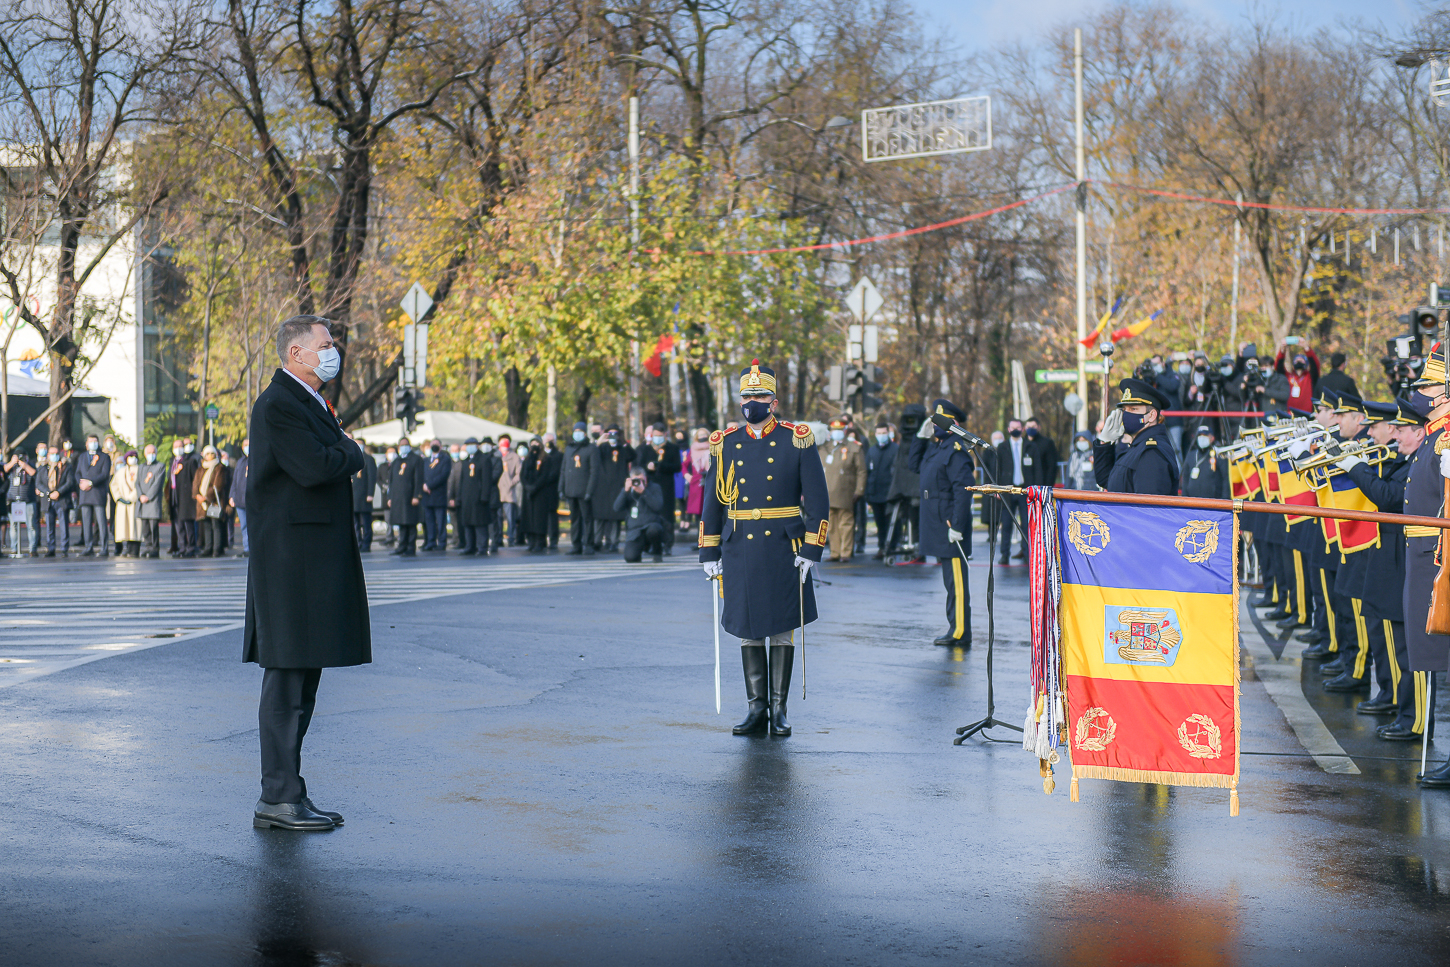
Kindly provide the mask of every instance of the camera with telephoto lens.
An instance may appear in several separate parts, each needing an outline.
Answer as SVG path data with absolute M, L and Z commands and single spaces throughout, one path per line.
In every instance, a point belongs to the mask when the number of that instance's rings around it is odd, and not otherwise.
M 1424 368 L 1423 341 L 1419 333 L 1413 331 L 1386 340 L 1387 353 L 1380 361 L 1392 394 L 1396 397 L 1408 395 L 1414 381 L 1418 379 Z

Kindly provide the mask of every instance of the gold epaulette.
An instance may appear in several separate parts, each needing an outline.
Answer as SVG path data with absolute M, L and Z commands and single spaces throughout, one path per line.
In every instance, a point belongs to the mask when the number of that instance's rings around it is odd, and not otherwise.
M 805 423 L 792 423 L 785 421 L 778 421 L 792 431 L 792 441 L 795 447 L 803 449 L 814 447 L 816 443 L 811 428 Z
M 739 427 L 730 429 L 713 431 L 708 438 L 709 447 L 712 457 L 717 458 L 721 456 L 723 449 L 723 440 L 728 433 L 733 432 Z

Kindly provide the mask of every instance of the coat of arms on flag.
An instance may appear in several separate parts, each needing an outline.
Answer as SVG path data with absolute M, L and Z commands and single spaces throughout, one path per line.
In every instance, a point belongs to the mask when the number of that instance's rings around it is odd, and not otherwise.
M 1056 523 L 1042 528 L 1047 560 L 1032 581 L 1043 581 L 1043 609 L 1034 609 L 1034 693 L 1025 745 L 1042 757 L 1044 777 L 1064 747 L 1071 762 L 1074 801 L 1082 778 L 1230 788 L 1232 812 L 1236 814 L 1239 771 L 1239 669 L 1236 519 L 1232 513 L 1131 504 L 1097 504 L 1088 512 L 1084 501 L 1055 501 L 1046 488 L 1031 488 L 1028 499 L 1040 505 L 1032 519 Z M 1085 532 L 1112 537 L 1108 540 L 1085 540 Z

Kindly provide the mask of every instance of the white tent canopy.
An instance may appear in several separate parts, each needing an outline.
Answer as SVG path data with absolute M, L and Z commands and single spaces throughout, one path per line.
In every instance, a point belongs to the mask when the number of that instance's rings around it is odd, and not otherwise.
M 439 439 L 444 445 L 461 444 L 470 436 L 479 440 L 491 436 L 496 442 L 501 435 L 508 434 L 515 442 L 527 440 L 536 435 L 530 431 L 487 420 L 463 412 L 426 410 L 419 413 L 416 430 L 411 435 L 404 432 L 402 420 L 394 419 L 352 431 L 356 438 L 370 445 L 384 446 L 395 443 L 406 434 L 415 445 L 424 440 Z

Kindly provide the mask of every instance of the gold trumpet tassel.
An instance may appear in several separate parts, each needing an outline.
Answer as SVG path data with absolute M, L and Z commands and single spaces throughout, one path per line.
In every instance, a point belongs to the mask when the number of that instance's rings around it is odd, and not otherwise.
M 1070 802 L 1079 802 L 1079 783 L 1078 779 L 1075 775 L 1070 782 Z

